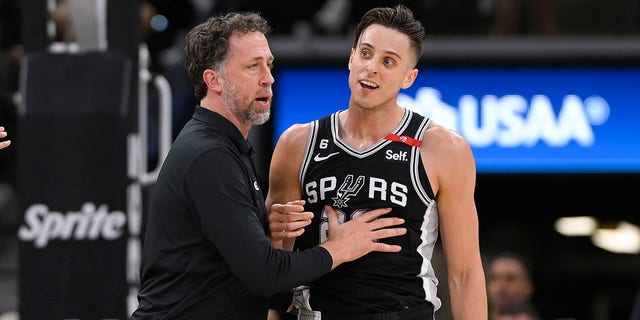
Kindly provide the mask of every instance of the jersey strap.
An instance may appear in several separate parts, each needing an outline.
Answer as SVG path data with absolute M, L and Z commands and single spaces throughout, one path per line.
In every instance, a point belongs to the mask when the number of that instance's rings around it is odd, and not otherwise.
M 388 134 L 385 138 L 385 140 L 395 141 L 398 142 L 402 142 L 408 145 L 416 147 L 420 147 L 422 142 L 423 141 L 419 140 L 406 136 L 400 136 L 393 134 Z

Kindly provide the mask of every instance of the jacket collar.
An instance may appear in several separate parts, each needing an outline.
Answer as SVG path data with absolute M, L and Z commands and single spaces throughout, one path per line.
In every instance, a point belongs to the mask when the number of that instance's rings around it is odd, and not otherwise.
M 198 120 L 204 122 L 220 131 L 233 142 L 233 143 L 242 154 L 253 155 L 254 150 L 248 140 L 245 140 L 241 133 L 235 125 L 223 116 L 211 110 L 198 105 L 195 110 L 193 117 Z

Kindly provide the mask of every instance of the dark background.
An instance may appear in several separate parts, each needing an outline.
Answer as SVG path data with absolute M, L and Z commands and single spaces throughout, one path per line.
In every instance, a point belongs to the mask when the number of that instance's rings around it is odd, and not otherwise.
M 637 225 L 640 221 L 637 211 L 638 185 L 640 178 L 639 174 L 547 175 L 480 175 L 477 180 L 476 196 L 481 232 L 481 246 L 484 256 L 507 249 L 529 255 L 533 263 L 536 291 L 534 302 L 548 319 L 566 318 L 585 319 L 629 319 L 633 300 L 640 287 L 640 260 L 637 255 L 614 254 L 594 246 L 588 237 L 567 238 L 557 233 L 553 228 L 554 221 L 561 216 L 591 215 L 603 222 L 629 221 Z
M 329 1 L 266 0 L 200 1 L 178 0 L 109 0 L 110 5 L 128 6 L 139 2 L 142 11 L 167 17 L 170 26 L 162 30 L 149 29 L 149 20 L 141 19 L 139 33 L 136 23 L 119 14 L 111 34 L 128 44 L 129 37 L 140 37 L 139 41 L 148 44 L 152 58 L 151 71 L 167 77 L 173 90 L 175 135 L 192 113 L 194 101 L 181 59 L 182 41 L 187 30 L 210 15 L 233 10 L 261 11 L 275 28 L 270 41 L 276 60 L 276 67 L 291 65 L 319 67 L 345 65 L 348 53 L 340 50 L 350 43 L 353 24 L 366 9 L 379 5 L 391 5 L 401 2 L 410 6 L 425 25 L 429 35 L 421 65 L 499 65 L 503 66 L 592 65 L 640 66 L 640 0 L 551 0 L 554 9 L 547 11 L 554 27 L 551 33 L 535 30 L 535 23 L 547 19 L 530 15 L 533 11 L 529 5 L 540 0 L 524 0 L 522 10 L 510 14 L 519 20 L 512 30 L 495 30 L 497 0 L 348 1 L 352 6 L 343 22 L 330 29 L 313 18 Z M 553 223 L 560 216 L 593 215 L 603 222 L 629 221 L 640 225 L 640 173 L 624 174 L 477 174 L 476 201 L 479 215 L 481 248 L 484 259 L 503 250 L 517 251 L 529 256 L 533 262 L 536 291 L 534 301 L 546 319 L 629 320 L 635 297 L 640 291 L 640 259 L 638 255 L 615 254 L 595 247 L 587 237 L 567 238 L 553 231 Z M 18 274 L 19 272 L 16 232 L 23 219 L 17 204 L 16 172 L 19 165 L 15 156 L 19 146 L 17 107 L 19 103 L 18 88 L 22 44 L 36 42 L 31 36 L 24 40 L 22 26 L 35 30 L 45 24 L 46 12 L 19 12 L 20 3 L 44 5 L 34 0 L 0 0 L 0 125 L 7 127 L 13 145 L 0 152 L 0 315 L 17 311 Z M 274 139 L 268 123 L 254 129 L 250 135 L 258 151 L 258 163 L 265 173 Z M 437 319 L 449 320 L 445 267 L 440 250 L 435 250 L 434 263 L 440 279 L 440 296 L 444 303 Z M 73 41 L 62 33 L 62 22 L 58 27 L 55 41 Z M 150 165 L 154 163 L 152 139 Z

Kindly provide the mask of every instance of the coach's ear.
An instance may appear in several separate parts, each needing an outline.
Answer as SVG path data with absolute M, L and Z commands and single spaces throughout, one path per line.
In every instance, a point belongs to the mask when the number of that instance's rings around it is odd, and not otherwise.
M 211 69 L 206 69 L 203 73 L 203 80 L 209 89 L 210 90 L 217 93 L 221 93 L 222 89 L 222 82 L 223 80 L 219 73 Z

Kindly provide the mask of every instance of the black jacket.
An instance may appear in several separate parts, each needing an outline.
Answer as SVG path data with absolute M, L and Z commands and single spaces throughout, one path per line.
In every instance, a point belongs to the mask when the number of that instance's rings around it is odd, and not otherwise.
M 330 271 L 332 262 L 330 255 L 324 248 L 318 247 L 302 252 L 290 253 L 283 250 L 273 249 L 266 234 L 267 225 L 264 195 L 260 189 L 252 159 L 253 149 L 233 124 L 216 113 L 198 106 L 193 116 L 176 139 L 163 165 L 152 194 L 142 253 L 141 286 L 138 296 L 139 304 L 131 319 L 266 319 L 269 296 L 311 281 Z

